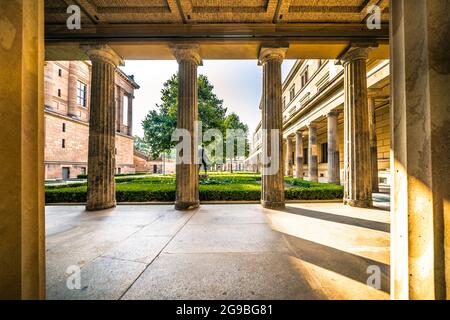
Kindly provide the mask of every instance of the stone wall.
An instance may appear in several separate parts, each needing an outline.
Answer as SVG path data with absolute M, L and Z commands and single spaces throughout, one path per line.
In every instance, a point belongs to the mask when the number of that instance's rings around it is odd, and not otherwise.
M 89 63 L 78 61 L 59 61 L 55 62 L 47 62 L 45 68 L 45 179 L 63 179 L 63 169 L 70 172 L 70 178 L 75 178 L 80 174 L 87 174 L 89 126 L 90 73 L 92 68 Z M 116 173 L 134 173 L 133 148 L 133 138 L 127 135 L 127 126 L 123 126 L 123 133 L 116 135 Z M 115 82 L 118 89 L 130 95 L 134 93 L 133 85 L 121 73 L 116 72 Z M 77 103 L 76 92 L 77 80 L 87 85 L 86 106 L 82 106 Z M 117 106 L 119 100 L 116 98 Z

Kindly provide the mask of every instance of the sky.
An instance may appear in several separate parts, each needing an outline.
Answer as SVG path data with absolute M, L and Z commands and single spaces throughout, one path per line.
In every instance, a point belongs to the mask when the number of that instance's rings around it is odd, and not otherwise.
M 256 60 L 204 60 L 203 65 L 198 68 L 199 73 L 207 76 L 210 82 L 214 87 L 214 92 L 218 97 L 224 101 L 224 106 L 227 107 L 229 113 L 234 112 L 239 116 L 242 122 L 246 123 L 249 127 L 249 134 L 253 132 L 261 118 L 261 114 L 259 108 L 259 103 L 261 98 L 262 82 L 262 67 L 258 66 Z M 177 72 L 178 66 L 176 60 L 160 60 L 156 61 L 126 61 L 125 66 L 120 68 L 129 75 L 134 75 L 136 82 L 140 85 L 140 89 L 135 91 L 135 99 L 133 103 L 133 128 L 134 134 L 142 137 L 144 132 L 141 123 L 150 110 L 156 109 L 156 104 L 161 103 L 161 91 L 164 82 Z M 284 60 L 282 67 L 282 77 L 283 81 L 293 66 L 296 60 Z

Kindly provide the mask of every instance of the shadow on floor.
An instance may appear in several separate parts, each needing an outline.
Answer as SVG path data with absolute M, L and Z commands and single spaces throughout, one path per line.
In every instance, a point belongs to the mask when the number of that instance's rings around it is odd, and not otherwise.
M 286 208 L 280 211 L 292 214 L 299 215 L 311 218 L 323 220 L 365 228 L 390 233 L 390 225 L 387 223 L 357 218 L 318 211 L 304 209 L 290 206 L 286 206 Z
M 299 259 L 336 273 L 364 284 L 367 284 L 368 277 L 372 274 L 368 272 L 368 266 L 378 266 L 381 272 L 381 290 L 387 293 L 390 293 L 390 266 L 386 264 L 337 249 L 303 239 L 290 235 L 284 234 L 285 238 L 293 247 Z

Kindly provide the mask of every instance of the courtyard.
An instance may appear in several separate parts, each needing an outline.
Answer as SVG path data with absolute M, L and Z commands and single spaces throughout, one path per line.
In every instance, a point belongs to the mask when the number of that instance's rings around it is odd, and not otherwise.
M 283 210 L 269 210 L 255 204 L 203 205 L 198 209 L 187 212 L 176 211 L 172 205 L 120 205 L 115 208 L 94 213 L 85 212 L 84 206 L 46 206 L 46 227 L 47 299 L 304 299 L 389 299 L 389 212 L 384 210 L 354 208 L 338 203 L 291 203 Z M 81 268 L 81 289 L 68 290 L 67 280 L 74 265 Z M 381 286 L 379 290 L 368 286 L 369 270 L 374 267 L 381 271 Z
M 255 201 L 259 203 L 261 196 L 261 174 L 246 172 L 213 172 L 201 178 L 199 182 L 199 196 L 201 201 Z M 167 175 L 128 175 L 115 177 L 117 202 L 122 203 L 175 202 L 176 178 L 174 174 Z M 342 200 L 343 194 L 343 187 L 339 185 L 324 183 L 312 182 L 300 179 L 284 177 L 286 200 Z M 46 186 L 46 203 L 86 203 L 87 181 L 77 182 L 67 181 L 63 183 L 53 183 Z

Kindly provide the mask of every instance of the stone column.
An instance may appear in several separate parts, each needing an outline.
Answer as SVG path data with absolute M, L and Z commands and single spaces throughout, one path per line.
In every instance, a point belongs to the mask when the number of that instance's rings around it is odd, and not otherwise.
M 309 133 L 308 157 L 308 163 L 309 181 L 318 182 L 318 161 L 317 138 L 317 128 L 316 124 L 312 123 L 308 125 Z
M 339 146 L 338 123 L 338 111 L 332 111 L 327 115 L 328 125 L 328 183 L 340 184 L 340 167 Z
M 123 120 L 123 100 L 124 95 L 123 91 L 121 87 L 117 87 L 118 97 L 117 114 L 116 118 L 117 124 L 117 132 L 122 132 Z
M 78 113 L 77 92 L 77 81 L 78 79 L 76 74 L 77 72 L 77 62 L 73 61 L 72 60 L 69 64 L 68 86 L 68 115 L 76 117 L 78 117 Z
M 340 59 L 344 67 L 344 94 L 345 98 L 344 107 L 344 203 L 352 206 L 361 207 L 371 207 L 372 203 L 372 197 L 370 147 L 367 96 L 367 83 L 366 62 L 370 48 L 351 47 Z
M 45 299 L 45 218 L 44 195 L 44 149 L 45 143 L 44 126 L 44 1 L 16 0 L 15 1 L 1 1 L 0 25 L 0 108 L 2 136 L 0 143 L 0 234 L 1 241 L 0 250 L 0 299 Z
M 286 174 L 288 177 L 293 177 L 293 164 L 294 166 L 293 159 L 293 141 L 292 137 L 287 137 L 286 142 L 286 163 L 287 167 Z
M 379 192 L 378 175 L 378 153 L 377 144 L 376 125 L 375 102 L 375 97 L 369 97 L 368 102 L 368 111 L 369 123 L 370 145 L 371 162 L 372 184 L 372 192 L 377 193 Z
M 450 295 L 450 132 L 450 79 L 449 42 L 450 34 L 449 1 L 441 0 L 414 1 L 408 0 L 399 0 L 391 2 L 391 92 L 392 139 L 391 164 L 392 175 L 391 198 L 391 296 L 395 299 L 448 299 Z
M 284 208 L 285 204 L 284 189 L 284 174 L 283 149 L 282 91 L 281 65 L 286 53 L 287 48 L 280 48 L 262 47 L 260 52 L 259 61 L 259 65 L 263 65 L 263 94 L 262 117 L 262 132 L 263 136 L 262 153 L 263 160 L 262 173 L 262 197 L 261 202 L 264 207 L 269 208 Z
M 108 45 L 87 45 L 83 47 L 92 63 L 90 119 L 89 126 L 88 179 L 88 186 L 86 210 L 91 211 L 100 210 L 110 208 L 116 205 L 114 173 L 115 175 L 115 111 L 114 84 L 115 72 L 118 65 L 124 65 L 121 59 Z
M 176 45 L 172 47 L 172 51 L 178 62 L 179 68 L 178 101 L 177 129 L 186 130 L 190 135 L 190 150 L 182 150 L 190 153 L 187 162 L 181 161 L 181 156 L 177 152 L 176 177 L 176 199 L 175 208 L 178 210 L 187 210 L 199 207 L 199 168 L 197 164 L 198 152 L 197 129 L 195 126 L 198 119 L 198 94 L 197 71 L 198 66 L 203 64 L 198 45 Z M 183 153 L 183 158 L 187 157 Z
M 128 130 L 128 134 L 129 136 L 133 136 L 133 102 L 134 96 L 131 94 L 129 94 L 128 97 L 128 125 L 127 123 Z
M 296 178 L 301 179 L 303 179 L 303 135 L 301 131 L 297 131 L 296 134 Z

